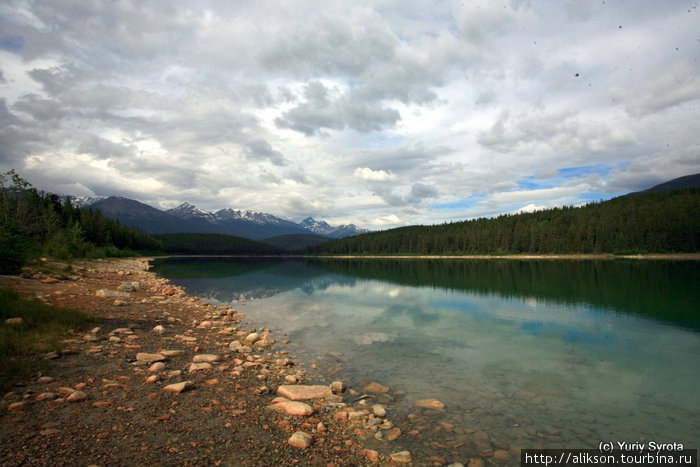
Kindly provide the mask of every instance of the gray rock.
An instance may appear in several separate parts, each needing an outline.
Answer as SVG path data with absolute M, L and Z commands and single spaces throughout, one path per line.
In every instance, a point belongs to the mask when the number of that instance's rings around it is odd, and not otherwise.
M 244 341 L 247 346 L 251 346 L 251 347 L 260 339 L 260 335 L 257 333 L 253 332 L 253 333 L 248 334 Z
M 119 285 L 117 289 L 118 291 L 123 292 L 133 292 L 137 291 L 137 287 L 135 287 L 133 283 L 124 283 L 120 285 Z
M 115 298 L 128 299 L 130 296 L 130 294 L 126 292 L 117 291 L 106 289 L 99 289 L 96 293 L 97 297 Z
M 376 404 L 372 406 L 372 412 L 375 416 L 379 417 L 383 417 L 382 418 L 386 416 L 386 411 L 384 407 L 380 404 Z

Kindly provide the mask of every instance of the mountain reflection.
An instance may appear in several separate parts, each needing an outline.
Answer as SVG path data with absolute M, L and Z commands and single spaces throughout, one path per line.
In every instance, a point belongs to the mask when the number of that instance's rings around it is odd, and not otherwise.
M 177 281 L 192 293 L 225 302 L 264 298 L 297 288 L 310 295 L 333 286 L 354 286 L 358 280 L 375 280 L 391 284 L 425 287 L 520 299 L 528 303 L 550 302 L 571 305 L 580 304 L 653 318 L 700 332 L 700 297 L 697 286 L 700 281 L 700 265 L 693 261 L 660 261 L 604 260 L 599 261 L 551 260 L 397 260 L 355 259 L 351 260 L 228 258 L 170 258 L 153 262 L 156 272 Z M 437 318 L 418 307 L 388 307 L 379 319 L 391 320 L 398 316 L 408 316 L 416 326 L 432 322 Z

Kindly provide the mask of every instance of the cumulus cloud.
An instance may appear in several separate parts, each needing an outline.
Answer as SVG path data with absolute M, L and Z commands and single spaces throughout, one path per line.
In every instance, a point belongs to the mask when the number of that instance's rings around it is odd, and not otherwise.
M 377 226 L 394 225 L 400 223 L 401 221 L 399 217 L 393 214 L 390 215 L 374 218 L 371 225 Z
M 209 210 L 232 207 L 269 212 L 298 220 L 307 216 L 370 227 L 432 222 L 511 212 L 526 206 L 578 204 L 594 197 L 608 197 L 700 170 L 697 110 L 700 66 L 695 58 L 698 11 L 667 2 L 652 2 L 639 9 L 634 2 L 489 2 L 381 2 L 328 0 L 322 8 L 305 1 L 232 3 L 220 2 L 81 2 L 57 0 L 49 2 L 7 2 L 0 4 L 0 170 L 16 169 L 41 188 L 102 195 L 121 194 L 161 207 L 187 201 Z M 566 168 L 602 165 L 612 169 L 569 178 L 559 175 Z
M 353 176 L 364 180 L 375 181 L 387 181 L 396 179 L 396 175 L 390 172 L 383 170 L 373 170 L 369 168 L 365 167 L 357 167 L 353 172 Z
M 512 118 L 508 111 L 502 111 L 489 130 L 480 133 L 477 140 L 482 145 L 502 153 L 525 152 L 544 152 L 558 155 L 584 152 L 588 154 L 602 153 L 634 142 L 633 135 L 628 130 L 611 127 L 604 122 L 583 122 L 571 112 L 547 113 L 536 112 L 532 115 L 520 115 Z
M 497 37 L 527 26 L 534 21 L 535 14 L 524 6 L 516 7 L 510 2 L 496 2 L 488 0 L 475 0 L 477 1 L 461 2 L 455 6 L 455 18 L 461 32 L 470 40 L 477 43 L 481 43 L 491 37 Z
M 274 150 L 268 142 L 264 140 L 258 139 L 248 143 L 245 149 L 246 154 L 251 160 L 256 161 L 267 160 L 276 165 L 281 166 L 286 164 L 285 158 L 281 152 Z
M 647 82 L 637 83 L 630 88 L 616 88 L 610 94 L 615 99 L 625 103 L 625 109 L 632 117 L 641 117 L 659 112 L 672 107 L 700 99 L 700 82 L 697 78 L 697 69 L 693 70 L 687 62 L 675 63 L 670 69 L 664 70 L 656 74 Z
M 399 112 L 394 109 L 384 107 L 381 103 L 354 99 L 350 96 L 343 94 L 333 97 L 329 97 L 330 92 L 320 81 L 313 81 L 307 85 L 304 93 L 306 100 L 285 112 L 274 121 L 279 128 L 288 128 L 310 136 L 320 132 L 325 129 L 342 130 L 347 127 L 362 133 L 380 130 L 393 127 L 400 118 Z
M 513 212 L 513 214 L 530 213 L 542 210 L 547 209 L 547 206 L 530 203 L 530 204 L 527 205 L 520 208 Z

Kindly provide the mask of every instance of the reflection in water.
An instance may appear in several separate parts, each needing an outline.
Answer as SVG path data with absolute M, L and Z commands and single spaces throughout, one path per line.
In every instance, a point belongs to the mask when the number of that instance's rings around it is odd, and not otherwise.
M 444 419 L 467 433 L 475 428 L 513 447 L 595 447 L 600 440 L 684 442 L 690 447 L 700 436 L 697 421 L 700 414 L 698 364 L 700 360 L 698 266 L 695 262 L 459 261 L 245 261 L 197 259 L 159 262 L 157 271 L 197 295 L 224 302 L 248 300 L 241 310 L 255 321 L 289 335 L 305 358 L 318 362 L 360 388 L 363 381 L 376 380 L 407 393 L 395 401 L 397 415 L 411 413 L 413 400 L 433 396 L 448 404 Z

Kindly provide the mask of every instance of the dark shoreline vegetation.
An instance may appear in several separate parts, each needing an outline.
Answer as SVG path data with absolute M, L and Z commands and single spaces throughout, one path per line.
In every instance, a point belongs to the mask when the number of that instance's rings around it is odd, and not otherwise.
M 187 233 L 151 235 L 106 217 L 98 210 L 77 209 L 67 198 L 39 192 L 13 170 L 0 175 L 0 274 L 17 274 L 28 261 L 44 256 L 65 260 L 100 257 L 155 256 L 168 254 L 280 256 L 294 254 L 314 256 L 333 255 L 405 255 L 409 256 L 436 255 L 456 256 L 470 255 L 637 254 L 700 253 L 700 187 L 665 192 L 633 194 L 576 208 L 567 207 L 429 226 L 409 226 L 321 242 L 318 236 L 290 235 L 258 241 L 228 235 Z
M 0 390 L 6 391 L 16 382 L 41 369 L 44 361 L 35 356 L 52 352 L 60 353 L 63 347 L 62 341 L 69 332 L 85 326 L 94 320 L 83 312 L 49 305 L 37 301 L 21 298 L 15 291 L 0 286 L 0 347 Z M 14 319 L 14 324 L 7 324 L 6 319 Z
M 78 258 L 112 257 L 133 256 L 138 253 L 161 251 L 161 244 L 151 236 L 137 229 L 125 226 L 114 220 L 107 218 L 98 211 L 81 210 L 72 205 L 69 199 L 62 200 L 58 195 L 40 193 L 14 171 L 0 174 L 0 274 L 17 274 L 29 260 L 44 256 L 66 260 Z
M 638 193 L 580 207 L 565 207 L 512 215 L 505 215 L 489 219 L 484 218 L 431 226 L 409 226 L 345 238 L 309 247 L 309 253 L 319 255 L 386 255 L 391 254 L 426 255 L 551 254 L 618 254 L 691 253 L 700 251 L 700 188 L 693 188 L 657 193 Z

